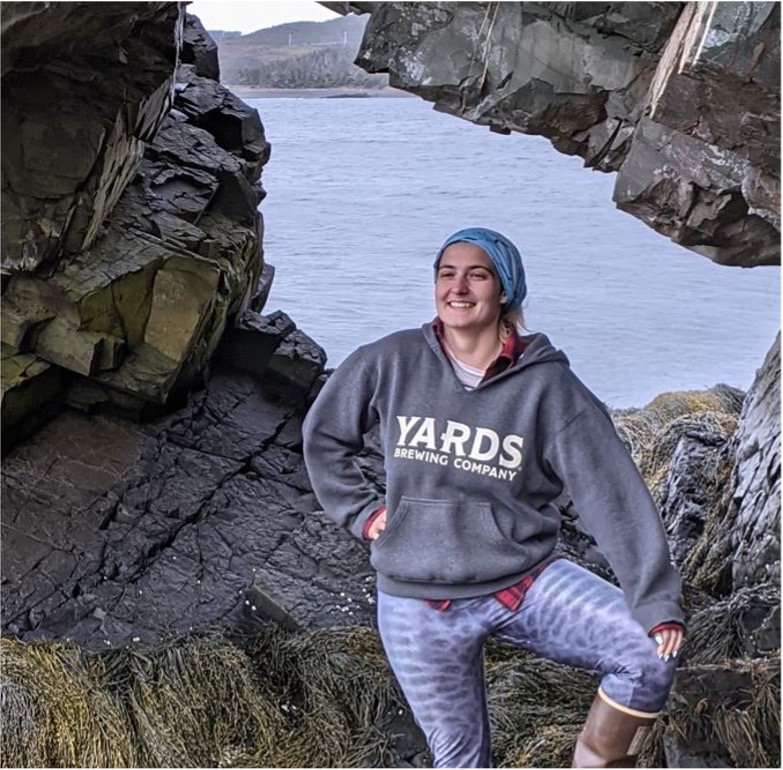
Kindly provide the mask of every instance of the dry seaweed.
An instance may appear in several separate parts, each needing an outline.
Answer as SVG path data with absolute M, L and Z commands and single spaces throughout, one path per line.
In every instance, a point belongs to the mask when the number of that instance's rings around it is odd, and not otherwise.
M 683 435 L 689 433 L 716 435 L 728 440 L 735 431 L 741 405 L 739 392 L 725 386 L 717 386 L 711 390 L 667 393 L 659 395 L 643 409 L 618 411 L 613 417 L 618 433 L 625 442 L 647 483 L 658 500 L 662 494 L 675 450 Z M 711 472 L 705 470 L 707 477 L 712 476 Z
M 53 643 L 23 643 L 3 638 L 0 642 L 0 660 L 2 664 L 2 764 L 8 767 L 71 767 L 134 766 L 138 758 L 131 731 L 118 702 L 104 687 L 104 683 L 84 665 L 84 657 L 76 646 Z
M 375 630 L 363 628 L 293 633 L 270 627 L 240 646 L 217 638 L 186 639 L 149 649 L 115 650 L 89 656 L 70 644 L 2 642 L 3 767 L 119 767 L 130 766 L 383 767 L 390 717 L 406 707 L 386 662 Z M 567 767 L 574 743 L 596 690 L 597 680 L 591 675 L 543 660 L 494 641 L 487 650 L 487 677 L 495 763 L 499 767 Z M 779 767 L 780 700 L 779 663 L 741 661 L 714 667 L 717 683 L 723 671 L 742 671 L 749 686 L 723 693 L 699 708 L 679 706 L 660 722 L 642 757 L 642 766 L 663 766 L 663 734 L 688 736 L 700 731 L 728 752 L 739 767 Z
M 295 767 L 309 766 L 328 767 L 355 767 L 381 763 L 386 737 L 378 727 L 389 714 L 403 707 L 404 701 L 393 680 L 376 633 L 368 629 L 320 631 L 307 634 L 293 634 L 270 628 L 255 640 L 250 655 L 263 666 L 263 675 L 277 693 L 279 704 L 285 715 L 285 743 L 277 746 L 271 756 L 254 755 L 247 758 L 249 765 L 267 762 L 264 766 Z
M 752 653 L 752 646 L 748 641 L 745 619 L 747 614 L 765 606 L 771 608 L 780 603 L 779 587 L 771 584 L 763 584 L 742 588 L 728 597 L 701 608 L 692 615 L 688 622 L 688 636 L 686 645 L 683 650 L 683 660 L 687 663 L 715 664 L 744 657 Z
M 509 650 L 501 654 L 500 661 L 490 655 L 487 666 L 488 700 L 493 741 L 493 761 L 497 767 L 569 767 L 574 744 L 596 692 L 597 681 L 586 673 L 523 653 Z
M 244 750 L 269 753 L 279 737 L 282 723 L 273 693 L 265 690 L 256 679 L 252 664 L 243 651 L 230 643 L 212 640 L 192 640 L 155 649 L 107 652 L 116 674 L 122 671 L 122 680 L 115 679 L 115 688 L 125 707 L 137 739 L 139 761 L 142 766 L 175 767 L 208 767 L 222 764 L 225 751 L 240 753 Z
M 695 706 L 687 704 L 674 708 L 668 716 L 667 728 L 686 742 L 695 741 L 699 744 L 720 748 L 726 753 L 735 767 L 756 768 L 780 768 L 780 661 L 726 661 L 720 665 L 701 667 L 701 673 L 708 672 L 716 684 L 722 676 L 747 675 L 747 687 L 734 687 L 729 695 L 715 687 L 715 692 L 701 699 Z

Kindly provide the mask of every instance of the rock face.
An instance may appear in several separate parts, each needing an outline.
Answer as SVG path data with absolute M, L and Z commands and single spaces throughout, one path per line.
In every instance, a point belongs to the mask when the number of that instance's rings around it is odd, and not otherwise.
M 502 133 L 515 131 L 546 136 L 559 151 L 584 157 L 586 167 L 617 174 L 615 204 L 678 243 L 723 264 L 748 266 L 780 263 L 780 8 L 778 3 L 528 3 L 524 2 L 438 3 L 325 3 L 337 11 L 372 11 L 356 62 L 370 72 L 389 72 L 390 84 L 434 102 L 434 107 Z
M 371 623 L 373 614 L 372 579 L 362 545 L 347 538 L 323 517 L 312 514 L 317 508 L 300 452 L 301 407 L 278 399 L 263 386 L 263 379 L 219 362 L 205 386 L 186 407 L 159 421 L 140 426 L 114 417 L 65 412 L 7 457 L 4 464 L 3 631 L 24 638 L 69 638 L 92 650 L 160 641 L 170 635 L 213 628 L 252 628 L 258 621 L 272 619 L 290 627 L 325 627 Z
M 70 50 L 51 48 L 55 24 L 67 24 L 82 3 L 54 7 L 51 14 L 34 2 L 29 16 L 15 5 L 3 17 L 9 44 L 7 69 L 3 76 L 3 268 L 5 281 L 2 306 L 3 444 L 6 451 L 65 403 L 84 410 L 107 409 L 134 417 L 153 414 L 197 384 L 227 325 L 253 305 L 263 264 L 260 241 L 262 229 L 257 207 L 264 194 L 259 178 L 270 153 L 258 115 L 213 79 L 218 74 L 216 49 L 196 19 L 185 20 L 175 3 L 134 4 L 120 15 L 113 4 L 93 4 L 81 14 L 104 20 L 107 29 L 88 37 L 76 33 Z
M 24 272 L 56 265 L 63 254 L 78 255 L 93 244 L 103 223 L 137 169 L 145 143 L 154 137 L 169 108 L 178 55 L 177 37 L 182 33 L 179 11 L 169 3 L 135 3 L 127 9 L 105 3 L 88 11 L 84 2 L 49 10 L 46 3 L 28 3 L 20 8 L 12 3 L 3 8 L 3 191 L 2 265 L 5 270 Z M 73 42 L 73 52 L 66 58 L 52 50 L 64 38 Z M 145 63 L 145 67 L 128 67 L 128 60 Z
M 733 503 L 736 507 L 736 523 L 732 531 L 734 557 L 732 565 L 732 582 L 737 587 L 766 583 L 780 583 L 780 521 L 781 501 L 780 482 L 781 464 L 780 455 L 781 439 L 780 400 L 780 334 L 769 352 L 746 399 L 733 445 L 736 461 L 733 480 Z

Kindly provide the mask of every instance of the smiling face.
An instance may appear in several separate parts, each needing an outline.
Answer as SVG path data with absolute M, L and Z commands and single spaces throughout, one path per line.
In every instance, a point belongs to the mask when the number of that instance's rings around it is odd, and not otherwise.
M 501 301 L 502 287 L 491 260 L 482 249 L 474 244 L 460 242 L 447 246 L 440 258 L 435 287 L 436 312 L 445 326 L 466 331 L 470 330 L 479 332 L 498 325 L 502 307 Z

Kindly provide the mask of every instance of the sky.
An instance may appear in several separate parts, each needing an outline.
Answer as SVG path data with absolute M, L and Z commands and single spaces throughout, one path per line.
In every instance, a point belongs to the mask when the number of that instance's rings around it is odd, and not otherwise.
M 294 21 L 321 21 L 337 18 L 338 14 L 325 8 L 313 0 L 195 0 L 186 7 L 188 12 L 199 17 L 206 30 L 241 31 L 244 35 L 263 28 Z

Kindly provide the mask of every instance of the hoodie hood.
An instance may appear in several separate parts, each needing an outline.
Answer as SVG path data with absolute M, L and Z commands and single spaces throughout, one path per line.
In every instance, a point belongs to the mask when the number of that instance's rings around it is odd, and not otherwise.
M 569 359 L 563 351 L 553 346 L 546 334 L 539 332 L 521 337 L 528 343 L 524 353 L 512 365 L 488 382 L 493 382 L 503 377 L 534 365 L 546 363 L 560 364 L 570 369 Z M 421 328 L 429 346 L 436 354 L 449 363 L 431 323 L 426 323 Z

